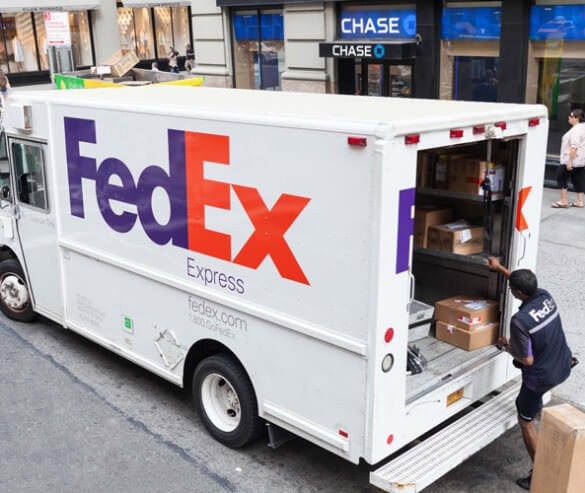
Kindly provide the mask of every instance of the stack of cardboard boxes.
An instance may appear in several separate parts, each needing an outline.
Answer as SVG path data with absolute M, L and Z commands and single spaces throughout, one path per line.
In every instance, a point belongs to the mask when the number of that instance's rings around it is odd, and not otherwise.
M 505 167 L 500 163 L 486 161 L 468 154 L 442 154 L 438 156 L 430 153 L 420 153 L 417 166 L 417 188 L 429 188 L 482 196 L 484 192 L 481 186 L 487 175 L 490 180 L 491 191 L 495 193 L 503 192 L 505 183 Z
M 481 298 L 466 296 L 457 296 L 437 302 L 435 306 L 436 332 L 436 338 L 453 345 L 471 351 L 486 346 L 494 344 L 498 338 L 499 320 L 499 304 L 495 301 Z
M 414 248 L 428 248 L 463 255 L 470 255 L 482 253 L 484 248 L 483 227 L 475 226 L 464 220 L 450 222 L 453 214 L 452 209 L 443 207 L 421 206 L 415 210 L 414 233 Z

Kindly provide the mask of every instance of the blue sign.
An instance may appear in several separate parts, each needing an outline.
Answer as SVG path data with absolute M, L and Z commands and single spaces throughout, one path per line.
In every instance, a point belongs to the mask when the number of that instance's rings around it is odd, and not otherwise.
M 414 38 L 416 34 L 416 10 L 369 10 L 367 11 L 345 11 L 341 13 L 340 22 L 340 37 L 343 39 L 397 39 Z
M 261 40 L 284 40 L 283 18 L 282 14 L 262 14 L 259 16 L 255 14 L 249 15 L 234 15 L 233 20 L 235 40 L 258 40 L 261 33 Z M 258 21 L 260 17 L 260 33 L 259 31 Z
M 443 8 L 442 15 L 442 39 L 448 39 L 455 40 L 459 39 L 478 40 L 499 40 L 501 29 L 501 8 L 495 8 L 483 7 L 475 8 Z
M 534 6 L 531 9 L 530 24 L 530 40 L 585 40 L 585 5 L 551 5 L 549 6 Z

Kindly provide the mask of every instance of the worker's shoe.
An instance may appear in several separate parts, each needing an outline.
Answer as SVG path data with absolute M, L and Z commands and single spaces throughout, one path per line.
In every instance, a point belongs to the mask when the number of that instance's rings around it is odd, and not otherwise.
M 530 490 L 531 483 L 533 471 L 530 471 L 529 475 L 526 477 L 516 480 L 516 484 L 520 487 L 526 490 Z

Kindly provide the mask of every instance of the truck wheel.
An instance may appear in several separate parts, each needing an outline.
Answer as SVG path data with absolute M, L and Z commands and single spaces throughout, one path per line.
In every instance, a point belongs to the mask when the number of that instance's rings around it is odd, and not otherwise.
M 243 447 L 256 439 L 262 430 L 262 423 L 258 415 L 257 403 L 251 382 L 242 367 L 229 356 L 223 354 L 219 354 L 207 358 L 200 362 L 194 372 L 192 392 L 194 405 L 211 435 L 223 444 L 233 448 Z
M 29 291 L 22 268 L 16 259 L 11 258 L 0 262 L 0 310 L 9 318 L 23 322 L 28 322 L 33 321 L 36 315 L 33 310 Z

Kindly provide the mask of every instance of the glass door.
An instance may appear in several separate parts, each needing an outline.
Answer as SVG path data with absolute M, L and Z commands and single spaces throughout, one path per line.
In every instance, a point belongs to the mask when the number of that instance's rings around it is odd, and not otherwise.
M 387 62 L 377 63 L 361 59 L 355 59 L 356 93 L 358 94 L 371 96 L 398 97 L 413 97 L 413 65 L 399 62 Z

